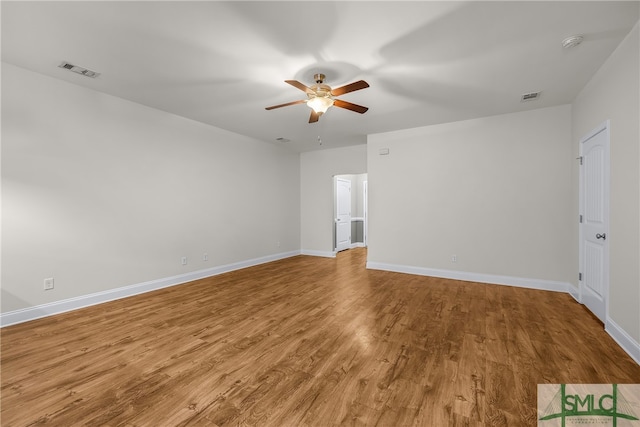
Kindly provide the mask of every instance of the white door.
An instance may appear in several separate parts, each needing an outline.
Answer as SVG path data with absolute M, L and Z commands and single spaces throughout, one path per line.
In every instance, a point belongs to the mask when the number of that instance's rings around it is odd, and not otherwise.
M 336 251 L 341 251 L 350 248 L 351 244 L 351 182 L 352 181 L 340 178 L 336 178 L 336 216 L 335 220 L 336 240 Z
M 580 183 L 580 273 L 581 279 L 580 288 L 582 303 L 602 321 L 606 322 L 609 276 L 609 153 L 609 123 L 608 121 L 581 140 L 580 145 L 581 158 Z

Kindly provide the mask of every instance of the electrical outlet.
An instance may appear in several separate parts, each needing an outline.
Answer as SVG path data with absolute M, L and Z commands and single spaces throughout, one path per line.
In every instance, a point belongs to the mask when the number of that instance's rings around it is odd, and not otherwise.
M 208 253 L 204 253 L 202 259 L 204 261 L 208 261 Z
M 277 247 L 279 248 L 281 246 L 280 241 L 277 241 L 276 244 Z
M 456 256 L 455 254 L 451 256 L 451 261 L 452 263 L 456 263 L 457 261 L 457 254 Z
M 54 289 L 54 278 L 48 278 L 44 279 L 44 290 L 49 290 Z
M 182 257 L 181 262 L 182 265 L 187 265 L 187 257 Z

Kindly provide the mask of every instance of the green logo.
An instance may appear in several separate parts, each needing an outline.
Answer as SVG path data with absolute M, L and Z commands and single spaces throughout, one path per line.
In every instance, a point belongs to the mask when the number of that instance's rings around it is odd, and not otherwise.
M 629 401 L 622 392 L 617 384 L 607 385 L 594 384 L 590 385 L 570 385 L 569 391 L 566 384 L 562 384 L 552 397 L 548 398 L 550 391 L 543 387 L 553 387 L 553 391 L 558 385 L 538 385 L 538 394 L 539 426 L 548 426 L 557 425 L 557 421 L 561 422 L 561 427 L 565 427 L 568 419 L 571 424 L 610 425 L 617 427 L 619 421 L 625 420 L 625 425 L 640 425 L 640 423 L 628 424 L 639 419 L 636 414 L 640 389 L 639 385 L 621 385 L 632 394 L 633 400 Z M 546 394 L 547 400 L 541 403 L 541 398 Z M 556 420 L 556 425 L 545 421 Z M 549 402 L 545 407 L 541 407 L 545 402 Z

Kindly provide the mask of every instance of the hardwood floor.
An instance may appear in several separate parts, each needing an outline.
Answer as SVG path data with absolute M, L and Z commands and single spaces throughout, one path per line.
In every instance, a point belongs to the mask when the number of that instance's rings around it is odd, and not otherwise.
M 640 383 L 640 368 L 603 330 L 602 325 L 567 294 L 415 276 L 365 269 L 366 249 L 355 249 L 340 253 L 336 259 L 299 256 L 97 306 L 5 328 L 1 332 L 1 426 L 335 426 L 535 426 L 537 383 Z

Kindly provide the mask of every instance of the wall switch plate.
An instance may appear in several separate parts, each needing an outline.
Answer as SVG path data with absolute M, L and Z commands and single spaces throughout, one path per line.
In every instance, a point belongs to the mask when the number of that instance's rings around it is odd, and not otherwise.
M 44 279 L 44 290 L 49 290 L 54 289 L 54 278 L 48 278 Z
M 183 265 L 187 265 L 187 257 L 182 257 L 181 260 L 181 264 Z
M 202 259 L 204 261 L 208 261 L 208 253 L 204 253 Z

